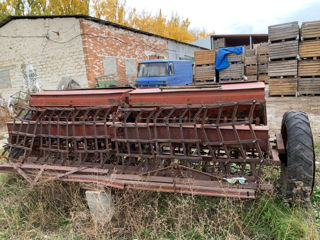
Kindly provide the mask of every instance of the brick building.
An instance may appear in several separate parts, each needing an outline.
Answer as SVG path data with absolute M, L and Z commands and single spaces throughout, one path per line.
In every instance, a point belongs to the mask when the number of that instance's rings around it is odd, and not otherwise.
M 202 48 L 157 35 L 83 15 L 71 15 L 69 16 L 11 16 L 0 23 L 0 97 L 6 99 L 15 92 L 22 90 L 31 81 L 36 81 L 42 89 L 56 89 L 62 77 L 70 77 L 77 81 L 82 87 L 91 87 L 96 84 L 96 78 L 111 78 L 121 86 L 135 82 L 137 63 L 147 59 L 159 58 L 188 59 L 193 60 L 194 52 Z

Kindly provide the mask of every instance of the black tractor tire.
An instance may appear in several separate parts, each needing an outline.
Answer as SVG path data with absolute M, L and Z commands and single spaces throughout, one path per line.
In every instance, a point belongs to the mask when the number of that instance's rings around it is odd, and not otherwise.
M 282 195 L 289 201 L 299 203 L 304 203 L 310 201 L 310 197 L 313 191 L 315 175 L 315 156 L 313 138 L 309 120 L 307 114 L 301 111 L 288 111 L 283 116 L 281 132 L 286 152 L 285 156 L 280 158 L 281 160 L 281 170 L 280 183 Z

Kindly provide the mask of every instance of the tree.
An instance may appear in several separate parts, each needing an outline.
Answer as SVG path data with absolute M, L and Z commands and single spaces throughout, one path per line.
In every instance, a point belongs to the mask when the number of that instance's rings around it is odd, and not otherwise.
M 49 11 L 48 11 L 50 15 L 64 15 L 79 14 L 83 14 L 88 15 L 89 13 L 89 4 L 90 0 L 49 0 L 49 4 L 48 5 Z
M 147 12 L 143 10 L 141 13 L 137 13 L 137 10 L 134 8 L 127 12 L 128 16 L 127 25 L 131 27 L 150 32 L 170 38 L 177 39 L 175 40 L 186 42 L 191 42 L 207 36 L 211 35 L 204 30 L 200 30 L 196 29 L 192 30 L 189 29 L 190 25 L 189 18 L 183 19 L 177 14 L 173 14 L 169 19 L 162 14 L 161 10 L 154 16 Z
M 49 8 L 49 4 L 47 0 L 27 0 L 28 9 L 27 14 L 28 15 L 48 15 L 50 13 Z
M 127 25 L 126 18 L 126 1 L 112 0 L 93 0 L 93 8 L 95 13 L 95 17 L 104 19 L 105 20 L 124 25 Z
M 89 15 L 89 6 L 90 0 L 0 0 L 0 20 L 2 20 L 9 15 L 23 16 L 28 15 L 63 15 L 78 14 L 82 14 Z
M 204 37 L 211 35 L 204 30 L 194 29 L 190 29 L 190 20 L 182 18 L 177 14 L 174 14 L 169 18 L 163 15 L 161 9 L 155 16 L 146 11 L 138 12 L 135 8 L 131 9 L 126 7 L 126 0 L 92 0 L 92 10 L 95 17 L 119 24 L 124 25 L 163 36 L 185 42 L 191 42 Z M 89 15 L 89 10 L 90 0 L 0 0 L 0 20 L 2 20 L 9 15 L 16 15 L 20 16 L 27 15 L 59 15 L 82 14 Z
M 7 4 L 6 1 L 0 0 L 0 21 L 1 21 L 6 18 L 6 17 L 10 15 L 10 14 L 7 8 Z

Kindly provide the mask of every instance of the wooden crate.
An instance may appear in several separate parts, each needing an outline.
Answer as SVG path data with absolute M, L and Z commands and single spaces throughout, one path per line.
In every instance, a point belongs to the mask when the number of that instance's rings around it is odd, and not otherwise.
M 320 55 L 320 40 L 317 40 L 313 41 L 304 41 L 300 43 L 299 48 L 299 55 L 301 58 L 314 57 L 319 57 Z
M 243 64 L 245 57 L 243 56 L 246 56 L 242 53 L 240 54 L 232 53 L 227 55 L 228 59 L 228 60 L 230 63 L 235 62 L 242 62 Z
M 207 66 L 196 66 L 195 69 L 194 79 L 196 82 L 209 81 L 214 81 L 215 79 L 215 67 L 214 65 L 211 65 Z
M 216 49 L 216 50 L 220 48 L 225 48 L 226 46 L 225 42 L 225 38 L 217 38 L 219 39 L 215 39 L 214 42 L 214 49 Z
M 237 64 L 231 64 L 228 68 L 220 70 L 219 72 L 219 76 L 221 80 L 225 79 L 236 80 L 242 79 L 244 74 L 244 65 L 243 63 L 239 63 Z
M 269 44 L 267 45 L 261 45 L 257 47 L 257 55 L 268 55 L 269 53 Z
M 245 57 L 252 57 L 256 55 L 255 53 L 255 49 L 245 49 Z
M 319 77 L 317 78 L 299 78 L 298 81 L 298 91 L 300 95 L 316 95 L 320 94 L 320 79 Z
M 269 56 L 267 55 L 259 55 L 258 54 L 257 59 L 258 64 L 267 64 L 269 60 Z
M 301 76 L 320 76 L 320 60 L 300 60 L 298 64 L 298 75 Z
M 304 40 L 310 38 L 315 38 L 320 37 L 320 21 L 312 21 L 310 22 L 303 22 L 301 26 L 301 40 Z
M 294 22 L 293 22 L 281 24 L 270 26 L 268 28 L 268 33 L 269 41 L 274 41 L 290 39 L 298 39 L 299 37 L 299 26 L 297 21 L 296 21 Z
M 215 63 L 216 53 L 215 55 L 215 50 L 204 50 L 200 51 L 196 51 L 194 54 L 194 59 L 195 65 L 199 65 L 212 64 L 214 65 Z
M 245 66 L 245 71 L 246 75 L 256 75 L 258 71 L 257 65 L 251 65 L 249 66 Z
M 296 96 L 297 90 L 297 78 L 288 78 L 276 79 L 270 78 L 269 81 L 269 95 L 272 96 Z
M 250 81 L 257 81 L 258 80 L 258 76 L 256 75 L 249 75 L 248 77 L 247 75 L 247 80 Z
M 257 56 L 252 56 L 250 57 L 245 57 L 245 65 L 257 65 Z
M 286 58 L 297 57 L 297 56 L 299 52 L 298 40 L 294 40 L 292 41 L 281 42 L 275 43 L 271 43 L 269 46 L 269 57 L 271 60 L 278 59 Z
M 262 82 L 269 83 L 270 76 L 269 78 L 268 74 L 259 74 L 258 76 L 258 80 Z
M 297 76 L 297 60 L 287 60 L 285 61 L 277 61 L 269 62 L 268 67 L 268 75 L 271 77 L 291 76 Z
M 261 74 L 267 74 L 268 72 L 268 64 L 259 64 L 258 67 L 258 73 Z

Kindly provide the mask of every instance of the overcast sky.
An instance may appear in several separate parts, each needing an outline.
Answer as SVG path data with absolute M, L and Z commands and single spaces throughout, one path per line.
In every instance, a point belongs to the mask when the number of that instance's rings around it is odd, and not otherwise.
M 209 32 L 213 31 L 217 34 L 258 33 L 267 33 L 267 29 L 268 25 L 283 23 L 293 21 L 299 21 L 299 22 L 315 20 L 320 20 L 320 0 L 266 0 L 262 1 L 256 0 L 220 0 L 218 1 L 212 0 L 127 0 L 127 6 L 131 8 L 135 7 L 139 11 L 145 10 L 155 14 L 161 9 L 163 14 L 170 16 L 173 12 L 185 18 L 189 18 L 191 22 L 191 27 L 204 28 Z

